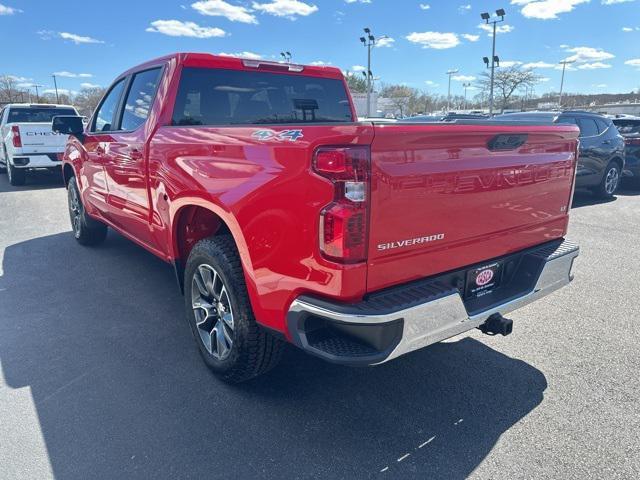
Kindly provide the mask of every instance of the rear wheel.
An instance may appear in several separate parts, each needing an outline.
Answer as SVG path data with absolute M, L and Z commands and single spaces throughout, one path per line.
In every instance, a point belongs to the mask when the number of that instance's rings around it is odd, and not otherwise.
M 602 180 L 599 186 L 595 188 L 595 193 L 598 197 L 606 199 L 613 197 L 619 187 L 621 176 L 621 170 L 619 166 L 616 162 L 610 162 L 606 169 Z
M 5 162 L 1 164 L 0 165 L 0 173 L 6 173 L 7 157 L 6 147 L 3 143 L 0 153 L 2 156 L 2 162 Z
M 86 246 L 90 246 L 100 244 L 105 240 L 107 233 L 107 226 L 100 222 L 89 217 L 85 211 L 75 177 L 71 177 L 68 186 L 68 205 L 70 218 L 74 236 L 79 243 Z
M 12 186 L 21 186 L 25 185 L 26 181 L 26 169 L 19 169 L 14 166 L 10 163 L 7 157 L 7 171 L 9 182 Z
M 240 259 L 233 239 L 226 234 L 199 241 L 190 252 L 185 271 L 185 310 L 194 337 L 204 361 L 213 372 L 223 380 L 233 383 L 246 381 L 270 370 L 279 362 L 284 343 L 259 326 L 255 321 L 247 291 Z

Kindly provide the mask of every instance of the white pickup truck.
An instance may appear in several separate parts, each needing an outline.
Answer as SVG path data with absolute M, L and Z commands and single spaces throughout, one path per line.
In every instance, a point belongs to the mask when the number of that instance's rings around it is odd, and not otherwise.
M 74 106 L 45 104 L 8 104 L 0 111 L 0 170 L 7 169 L 10 184 L 15 186 L 24 185 L 27 171 L 33 169 L 49 169 L 60 168 L 62 155 L 64 151 L 68 136 L 56 133 L 51 130 L 51 124 L 53 116 L 66 115 L 79 115 Z

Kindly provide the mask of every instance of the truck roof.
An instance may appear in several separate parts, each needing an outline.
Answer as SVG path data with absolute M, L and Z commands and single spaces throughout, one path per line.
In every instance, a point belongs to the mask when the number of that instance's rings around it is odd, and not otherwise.
M 74 105 L 58 104 L 49 104 L 27 103 L 10 103 L 5 105 L 5 107 L 9 107 L 11 108 L 15 107 L 26 108 L 71 108 L 75 109 Z
M 188 67 L 219 68 L 254 71 L 258 70 L 314 76 L 326 78 L 343 79 L 343 74 L 339 68 L 328 66 L 307 65 L 291 63 L 284 63 L 273 60 L 246 58 L 223 55 L 215 55 L 207 53 L 187 52 L 178 52 L 156 58 L 131 68 L 118 77 L 119 78 L 142 69 L 165 63 L 171 60 L 176 60 L 178 64 Z

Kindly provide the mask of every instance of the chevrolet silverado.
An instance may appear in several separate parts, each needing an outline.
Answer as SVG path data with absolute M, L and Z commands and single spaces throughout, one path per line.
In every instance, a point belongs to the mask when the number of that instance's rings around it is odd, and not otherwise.
M 513 322 L 502 316 L 569 283 L 579 248 L 565 239 L 576 173 L 578 127 L 573 125 L 477 120 L 441 123 L 380 123 L 359 121 L 343 75 L 337 68 L 298 65 L 182 52 L 151 61 L 121 74 L 108 90 L 85 129 L 77 116 L 54 117 L 52 130 L 70 136 L 62 162 L 73 234 L 81 245 L 96 245 L 105 240 L 108 226 L 172 264 L 185 299 L 185 313 L 204 362 L 224 380 L 240 383 L 274 367 L 286 341 L 325 360 L 346 365 L 376 365 L 475 328 L 489 334 L 510 334 Z

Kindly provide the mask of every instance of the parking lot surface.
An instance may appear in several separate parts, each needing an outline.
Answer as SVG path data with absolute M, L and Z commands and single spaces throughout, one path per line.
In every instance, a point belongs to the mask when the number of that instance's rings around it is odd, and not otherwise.
M 65 191 L 56 177 L 38 175 L 22 188 L 10 188 L 5 175 L 0 175 L 0 478 L 322 478 L 333 479 L 386 478 L 638 478 L 640 470 L 640 274 L 640 192 L 624 191 L 614 200 L 600 204 L 587 194 L 577 195 L 569 237 L 583 248 L 575 269 L 573 285 L 513 314 L 514 332 L 510 337 L 489 337 L 475 331 L 371 369 L 336 367 L 289 348 L 281 365 L 271 373 L 243 386 L 228 386 L 216 380 L 201 361 L 183 315 L 183 304 L 170 267 L 112 231 L 103 246 L 91 249 L 77 245 L 70 232 Z

